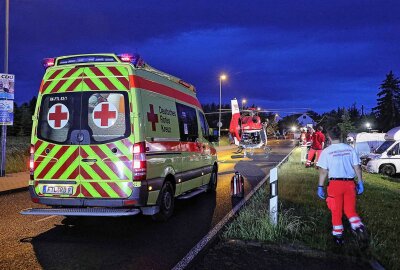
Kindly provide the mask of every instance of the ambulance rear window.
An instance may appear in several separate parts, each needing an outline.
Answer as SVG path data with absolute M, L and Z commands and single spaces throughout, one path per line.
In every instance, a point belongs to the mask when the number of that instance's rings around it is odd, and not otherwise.
M 60 144 L 67 144 L 74 145 L 79 144 L 83 145 L 88 144 L 97 144 L 115 141 L 129 136 L 130 132 L 128 98 L 126 92 L 104 91 L 98 92 L 94 91 L 86 92 L 61 93 L 44 95 L 42 99 L 38 119 L 37 135 L 39 139 Z
M 126 102 L 124 94 L 98 92 L 89 96 L 88 101 L 88 113 L 86 119 L 88 119 L 88 125 L 92 133 L 92 141 L 95 143 L 109 141 L 118 138 L 124 137 L 127 130 L 127 118 L 125 107 Z

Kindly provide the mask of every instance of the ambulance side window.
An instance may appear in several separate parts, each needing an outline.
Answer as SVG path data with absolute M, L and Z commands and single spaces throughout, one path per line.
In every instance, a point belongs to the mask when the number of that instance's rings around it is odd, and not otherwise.
M 390 155 L 399 155 L 399 144 L 396 144 L 396 145 L 391 148 L 393 149 L 390 149 Z
M 197 118 L 196 111 L 194 108 L 178 103 L 176 103 L 179 125 L 180 133 L 180 137 L 181 141 L 190 142 L 195 142 L 198 137 L 198 123 Z
M 203 137 L 206 138 L 209 136 L 209 128 L 206 120 L 204 114 L 200 111 L 198 111 L 199 115 L 199 117 L 202 133 Z

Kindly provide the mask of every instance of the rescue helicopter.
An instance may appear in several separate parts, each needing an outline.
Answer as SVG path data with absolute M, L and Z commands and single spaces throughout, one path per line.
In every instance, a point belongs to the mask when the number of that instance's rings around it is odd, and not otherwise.
M 246 156 L 248 151 L 251 156 L 253 154 L 255 149 L 263 149 L 267 154 L 272 150 L 268 145 L 267 134 L 268 119 L 263 123 L 259 114 L 262 113 L 282 112 L 289 113 L 300 113 L 297 111 L 287 111 L 287 109 L 279 108 L 281 109 L 262 110 L 255 108 L 249 108 L 245 110 L 239 110 L 238 99 L 231 99 L 231 109 L 223 109 L 223 113 L 231 113 L 232 115 L 229 127 L 229 136 L 232 144 L 234 144 L 238 146 L 236 153 L 240 153 L 244 151 L 244 156 Z M 204 114 L 215 114 L 218 112 L 210 112 Z M 304 110 L 309 108 L 295 108 L 297 109 Z
M 237 154 L 245 150 L 245 156 L 246 154 L 246 150 L 250 148 L 252 154 L 252 150 L 259 148 L 264 150 L 268 153 L 271 149 L 267 146 L 267 134 L 266 130 L 268 122 L 261 122 L 261 119 L 259 115 L 260 111 L 255 108 L 250 108 L 246 110 L 239 111 L 238 101 L 234 98 L 231 102 L 232 117 L 230 123 L 229 130 L 229 134 L 234 144 L 238 146 Z

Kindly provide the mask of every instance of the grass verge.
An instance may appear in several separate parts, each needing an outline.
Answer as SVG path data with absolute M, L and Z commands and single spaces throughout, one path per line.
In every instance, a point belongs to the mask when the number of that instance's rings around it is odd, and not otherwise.
M 6 173 L 13 173 L 27 171 L 29 170 L 29 153 L 30 137 L 7 137 L 6 154 Z
M 289 158 L 287 162 L 283 164 L 279 170 L 279 197 L 280 203 L 279 224 L 275 227 L 269 223 L 268 202 L 269 187 L 261 188 L 249 201 L 232 223 L 229 224 L 224 232 L 222 237 L 238 239 L 285 243 L 290 242 L 300 242 L 312 248 L 342 253 L 347 255 L 368 257 L 372 256 L 379 260 L 387 269 L 400 269 L 400 258 L 397 245 L 400 241 L 400 183 L 398 179 L 364 173 L 365 191 L 363 195 L 358 197 L 357 206 L 358 212 L 366 225 L 370 234 L 370 248 L 362 251 L 351 236 L 348 221 L 344 220 L 346 243 L 344 249 L 338 250 L 332 243 L 330 232 L 331 228 L 331 216 L 325 202 L 316 197 L 316 191 L 318 183 L 318 171 L 312 168 L 306 169 L 300 162 L 300 150 L 296 149 Z

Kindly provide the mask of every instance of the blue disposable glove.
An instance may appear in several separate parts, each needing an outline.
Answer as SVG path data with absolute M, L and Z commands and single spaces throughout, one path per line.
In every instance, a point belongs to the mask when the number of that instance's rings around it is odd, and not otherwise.
M 359 180 L 357 186 L 357 194 L 360 195 L 364 192 L 364 188 L 363 181 L 361 180 Z
M 323 186 L 318 186 L 318 189 L 317 194 L 320 198 L 324 200 L 325 198 L 325 194 Z

